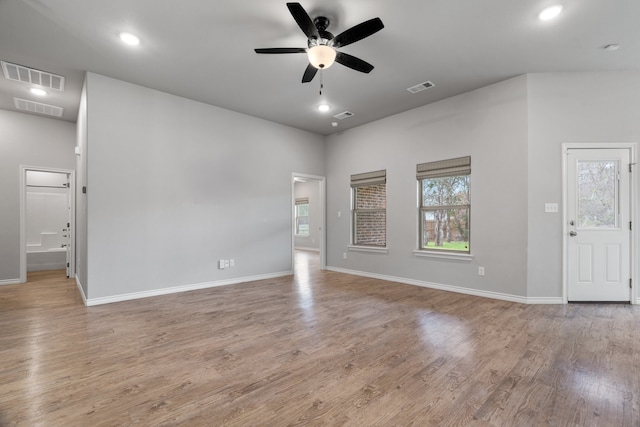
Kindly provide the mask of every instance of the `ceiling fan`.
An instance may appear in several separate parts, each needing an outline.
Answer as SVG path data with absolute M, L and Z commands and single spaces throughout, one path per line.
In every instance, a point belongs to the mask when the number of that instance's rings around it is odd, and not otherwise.
M 336 50 L 365 38 L 384 28 L 382 21 L 378 18 L 374 18 L 359 24 L 335 36 L 326 30 L 330 23 L 328 18 L 320 16 L 312 20 L 302 6 L 298 3 L 286 3 L 291 14 L 308 39 L 307 48 L 259 48 L 254 51 L 259 54 L 273 54 L 306 53 L 310 62 L 303 75 L 302 84 L 312 81 L 318 70 L 330 67 L 334 61 L 354 70 L 369 74 L 374 66 L 356 57 Z

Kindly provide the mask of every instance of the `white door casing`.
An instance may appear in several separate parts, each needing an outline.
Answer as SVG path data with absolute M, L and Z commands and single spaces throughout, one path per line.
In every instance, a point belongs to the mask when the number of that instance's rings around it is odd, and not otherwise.
M 625 148 L 567 149 L 566 182 L 566 197 L 567 297 L 568 301 L 631 301 L 631 237 L 630 150 Z

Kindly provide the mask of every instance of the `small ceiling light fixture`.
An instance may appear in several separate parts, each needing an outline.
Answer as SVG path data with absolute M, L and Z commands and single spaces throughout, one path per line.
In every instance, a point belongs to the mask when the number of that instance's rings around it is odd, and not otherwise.
M 325 69 L 330 67 L 334 63 L 336 56 L 336 51 L 331 47 L 324 45 L 317 45 L 310 47 L 307 51 L 307 53 L 310 64 L 314 67 L 318 69 Z
M 563 5 L 555 5 L 548 7 L 545 9 L 538 15 L 540 20 L 546 21 L 551 20 L 555 18 L 561 13 L 563 9 Z
M 332 127 L 336 127 L 338 126 L 338 122 L 334 122 L 336 121 L 332 122 L 331 121 L 331 125 Z
M 619 49 L 620 47 L 620 45 L 616 44 L 609 44 L 605 46 L 604 45 L 604 49 L 608 51 L 615 51 Z
M 139 37 L 138 37 L 133 34 L 126 32 L 121 32 L 119 35 L 120 39 L 125 43 L 132 46 L 139 45 L 140 41 Z
M 322 112 L 326 112 L 330 110 L 330 106 L 326 104 L 321 104 L 318 106 L 318 110 Z
M 37 88 L 33 87 L 35 88 L 30 88 L 30 92 L 34 95 L 39 96 L 43 96 L 47 95 L 47 92 L 44 90 L 40 88 Z

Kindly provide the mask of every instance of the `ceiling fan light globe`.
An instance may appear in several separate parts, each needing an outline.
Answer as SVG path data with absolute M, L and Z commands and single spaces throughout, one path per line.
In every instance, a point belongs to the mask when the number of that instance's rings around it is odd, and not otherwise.
M 331 47 L 324 45 L 318 45 L 312 47 L 307 50 L 307 53 L 310 64 L 314 67 L 318 69 L 325 69 L 330 67 L 334 63 L 336 56 L 336 51 Z

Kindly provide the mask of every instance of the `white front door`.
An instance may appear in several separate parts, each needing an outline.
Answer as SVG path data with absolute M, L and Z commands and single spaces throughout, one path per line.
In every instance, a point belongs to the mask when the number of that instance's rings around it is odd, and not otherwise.
M 567 236 L 568 301 L 630 301 L 631 289 L 630 247 L 631 241 L 630 204 L 630 153 L 628 149 L 569 149 L 567 161 Z

